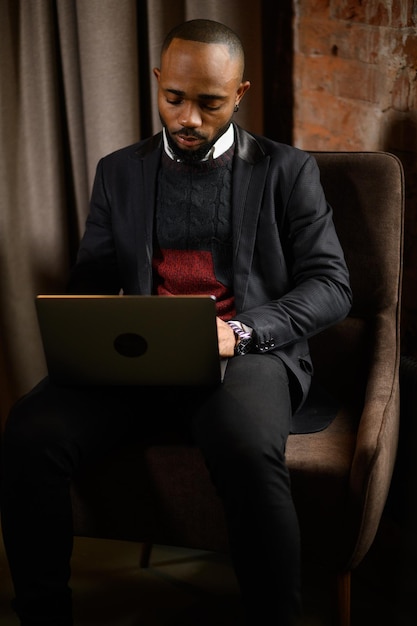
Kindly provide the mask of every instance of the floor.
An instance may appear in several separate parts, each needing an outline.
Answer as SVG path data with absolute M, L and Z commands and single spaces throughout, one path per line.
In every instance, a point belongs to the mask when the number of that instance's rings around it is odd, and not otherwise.
M 154 547 L 150 569 L 142 570 L 137 567 L 141 544 L 76 538 L 72 566 L 73 573 L 72 580 L 76 626 L 230 626 L 241 623 L 237 588 L 232 569 L 226 558 L 211 553 L 159 546 Z M 389 516 L 383 522 L 372 549 L 352 577 L 352 626 L 415 626 L 417 622 L 417 528 L 392 520 Z M 330 599 L 328 582 L 322 572 L 306 572 L 304 589 L 305 617 L 302 626 L 333 626 L 330 615 Z M 2 544 L 0 546 L 0 626 L 17 626 L 18 622 L 9 608 L 12 591 L 11 582 Z

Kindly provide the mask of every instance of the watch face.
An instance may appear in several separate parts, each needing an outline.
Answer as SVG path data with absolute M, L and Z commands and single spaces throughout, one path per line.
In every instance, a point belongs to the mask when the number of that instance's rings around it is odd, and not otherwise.
M 239 356 L 240 355 L 244 355 L 248 353 L 250 351 L 252 343 L 252 338 L 249 338 L 245 339 L 241 339 L 239 342 L 235 347 L 235 355 Z

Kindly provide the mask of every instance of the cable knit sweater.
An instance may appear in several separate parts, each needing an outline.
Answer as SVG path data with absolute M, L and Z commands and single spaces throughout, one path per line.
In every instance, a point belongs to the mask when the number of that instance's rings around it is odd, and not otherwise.
M 191 164 L 173 161 L 164 152 L 159 173 L 156 214 L 154 256 L 153 263 L 155 292 L 162 295 L 177 294 L 207 294 L 216 296 L 218 315 L 227 321 L 234 316 L 234 300 L 232 290 L 232 238 L 231 215 L 231 179 L 233 152 L 233 147 L 216 159 Z

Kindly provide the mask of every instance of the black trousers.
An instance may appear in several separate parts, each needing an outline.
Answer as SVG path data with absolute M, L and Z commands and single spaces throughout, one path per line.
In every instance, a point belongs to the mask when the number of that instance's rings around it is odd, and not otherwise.
M 277 355 L 247 355 L 230 359 L 222 385 L 214 389 L 174 388 L 76 388 L 56 387 L 46 379 L 14 406 L 6 423 L 3 455 L 2 516 L 3 535 L 15 591 L 14 605 L 22 625 L 65 626 L 73 624 L 70 582 L 70 562 L 73 540 L 70 486 L 72 477 L 85 461 L 90 461 L 129 438 L 146 436 L 149 431 L 170 427 L 184 429 L 200 448 L 225 511 L 230 543 L 230 553 L 240 587 L 248 624 L 259 626 L 270 622 L 282 626 L 293 626 L 300 611 L 300 546 L 298 522 L 291 495 L 289 476 L 285 461 L 285 448 L 290 426 L 291 406 L 286 369 Z M 152 418 L 146 419 L 148 409 Z

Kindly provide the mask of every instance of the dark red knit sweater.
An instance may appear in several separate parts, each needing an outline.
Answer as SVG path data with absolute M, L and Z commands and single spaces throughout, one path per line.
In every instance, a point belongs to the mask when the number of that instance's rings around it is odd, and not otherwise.
M 191 164 L 173 161 L 164 152 L 159 173 L 156 215 L 153 269 L 154 273 L 154 292 L 162 295 L 185 294 L 199 294 L 215 295 L 217 303 L 217 314 L 225 320 L 231 319 L 235 313 L 232 287 L 231 174 L 234 148 L 232 147 L 216 159 Z

